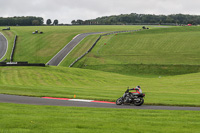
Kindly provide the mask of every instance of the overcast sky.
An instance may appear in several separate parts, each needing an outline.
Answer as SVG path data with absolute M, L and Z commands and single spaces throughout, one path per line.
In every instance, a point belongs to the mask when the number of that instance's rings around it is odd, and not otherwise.
M 171 14 L 176 14 L 180 13 L 185 14 L 200 15 L 200 0 L 0 0 L 0 17 L 26 16 L 32 16 L 43 17 L 46 24 L 46 19 L 52 19 L 50 20 L 58 19 L 60 23 L 71 23 L 72 20 L 83 19 L 81 20 L 94 19 L 103 16 L 115 15 L 124 14 L 136 13 L 141 14 L 162 14 L 166 15 Z

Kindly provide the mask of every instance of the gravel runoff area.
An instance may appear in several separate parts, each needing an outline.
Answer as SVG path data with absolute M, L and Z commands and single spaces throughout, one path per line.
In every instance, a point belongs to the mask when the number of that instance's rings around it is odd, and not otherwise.
M 89 100 L 77 99 L 72 100 L 64 99 L 63 100 L 50 98 L 44 98 L 32 97 L 22 96 L 10 95 L 0 94 L 0 102 L 3 103 L 10 103 L 23 104 L 38 105 L 42 105 L 61 106 L 65 106 L 80 107 L 84 107 L 103 108 L 109 108 L 128 109 L 139 109 L 158 110 L 187 110 L 196 111 L 200 111 L 200 107 L 188 107 L 170 106 L 158 106 L 144 105 L 140 106 L 128 105 L 117 105 L 111 102 L 109 103 L 108 101 L 108 103 L 100 101 L 96 102 L 89 102 L 93 100 Z

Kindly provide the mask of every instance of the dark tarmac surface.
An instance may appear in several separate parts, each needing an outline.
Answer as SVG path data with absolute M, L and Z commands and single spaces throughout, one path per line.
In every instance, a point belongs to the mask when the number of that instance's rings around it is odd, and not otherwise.
M 8 45 L 7 43 L 7 39 L 0 33 L 0 59 L 2 59 L 6 53 Z
M 72 51 L 74 47 L 80 43 L 83 39 L 89 35 L 98 34 L 105 33 L 107 32 L 94 32 L 92 33 L 85 33 L 77 35 L 72 41 L 71 41 L 60 51 L 47 63 L 45 64 L 52 66 L 58 66 L 62 61 L 71 51 L 71 49 Z
M 200 107 L 187 107 L 169 106 L 158 106 L 144 105 L 140 106 L 128 105 L 118 105 L 106 103 L 101 103 L 83 102 L 71 101 L 63 100 L 47 99 L 35 97 L 19 96 L 12 95 L 8 95 L 0 94 L 0 103 L 12 103 L 21 104 L 38 105 L 44 105 L 59 106 L 63 106 L 80 107 L 85 107 L 102 108 L 109 108 L 126 109 L 139 109 L 156 110 L 185 110 L 196 111 L 200 111 Z

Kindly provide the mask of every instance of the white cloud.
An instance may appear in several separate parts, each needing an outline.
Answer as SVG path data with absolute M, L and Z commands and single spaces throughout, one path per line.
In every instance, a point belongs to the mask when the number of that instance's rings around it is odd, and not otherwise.
M 36 16 L 43 17 L 45 20 L 49 18 L 53 20 L 54 19 L 58 19 L 60 23 L 70 23 L 74 19 L 82 19 L 84 20 L 89 19 L 93 19 L 97 17 L 112 15 L 125 14 L 133 13 L 154 14 L 175 14 L 180 13 L 189 14 L 193 14 L 197 15 L 200 14 L 200 9 L 198 6 L 200 5 L 200 1 L 194 0 L 192 1 L 174 0 L 120 0 L 66 0 L 0 0 L 0 17 L 25 16 Z

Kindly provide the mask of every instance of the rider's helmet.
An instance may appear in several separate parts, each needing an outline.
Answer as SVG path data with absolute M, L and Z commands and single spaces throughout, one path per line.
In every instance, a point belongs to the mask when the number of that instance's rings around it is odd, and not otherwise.
M 140 86 L 135 87 L 138 88 L 140 93 L 142 93 L 142 91 L 140 87 Z

